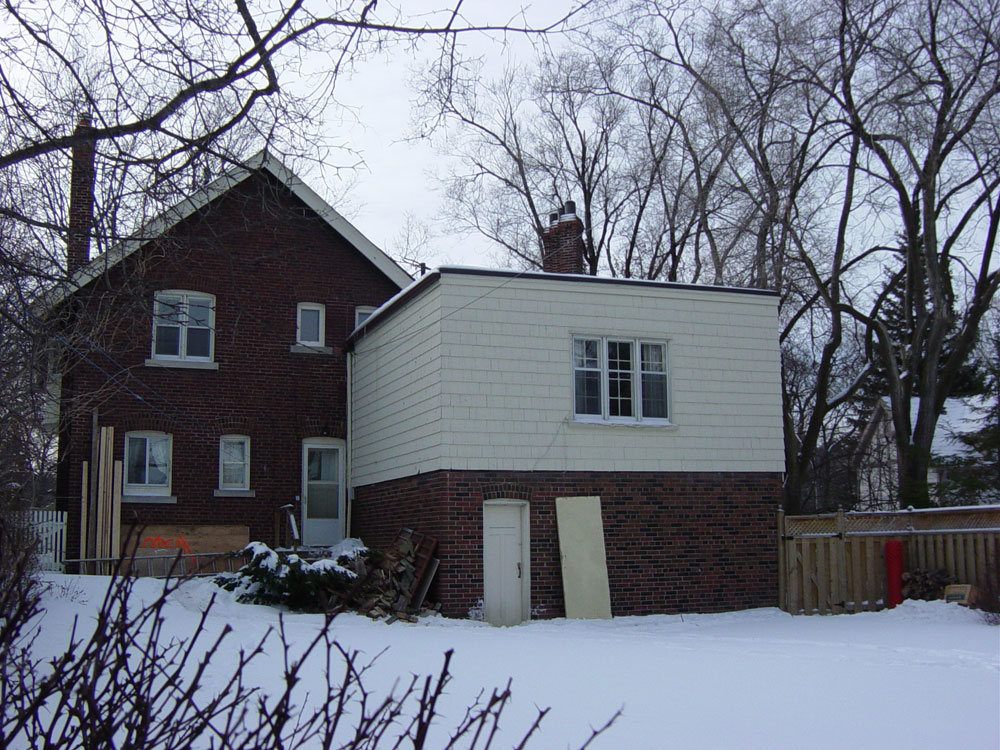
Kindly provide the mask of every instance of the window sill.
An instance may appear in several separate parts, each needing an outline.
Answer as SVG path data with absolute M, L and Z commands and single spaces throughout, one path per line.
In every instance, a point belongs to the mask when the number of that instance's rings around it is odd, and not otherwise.
M 218 489 L 214 490 L 214 497 L 254 498 L 256 494 L 254 490 L 232 489 Z
M 634 429 L 656 429 L 672 431 L 678 429 L 678 425 L 674 423 L 666 421 L 648 421 L 626 422 L 581 419 L 572 417 L 567 420 L 568 425 L 587 428 L 592 427 L 604 427 Z
M 144 495 L 126 494 L 122 496 L 122 503 L 138 503 L 161 504 L 176 504 L 177 500 L 176 496 L 168 495 Z
M 332 355 L 333 351 L 332 347 L 302 344 L 294 344 L 289 346 L 289 350 L 291 353 L 312 354 Z
M 220 365 L 216 362 L 200 361 L 178 360 L 146 359 L 144 365 L 150 367 L 213 370 L 218 370 Z

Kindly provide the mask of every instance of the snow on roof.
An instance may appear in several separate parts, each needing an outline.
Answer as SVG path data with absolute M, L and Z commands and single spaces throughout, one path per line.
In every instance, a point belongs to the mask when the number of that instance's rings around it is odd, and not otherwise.
M 983 409 L 991 405 L 992 401 L 984 396 L 965 398 L 950 398 L 945 401 L 945 411 L 940 415 L 932 443 L 932 452 L 941 456 L 954 456 L 964 454 L 968 450 L 958 437 L 970 433 L 980 428 L 980 423 L 983 417 Z M 915 413 L 918 401 L 914 398 L 911 407 L 911 413 Z

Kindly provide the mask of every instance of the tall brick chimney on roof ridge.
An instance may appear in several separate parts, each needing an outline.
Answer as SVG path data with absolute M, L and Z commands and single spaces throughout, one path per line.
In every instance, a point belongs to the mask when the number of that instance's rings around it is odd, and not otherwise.
M 90 237 L 92 232 L 95 171 L 94 167 L 95 151 L 93 140 L 82 140 L 73 145 L 71 155 L 71 170 L 67 246 L 67 271 L 71 274 L 89 262 L 90 246 Z M 80 119 L 74 131 L 76 136 L 85 135 L 92 130 L 90 116 L 84 115 Z
M 575 202 L 567 201 L 560 211 L 550 214 L 550 224 L 543 232 L 542 238 L 543 246 L 543 271 L 553 273 L 582 274 L 584 253 L 583 222 L 576 214 Z

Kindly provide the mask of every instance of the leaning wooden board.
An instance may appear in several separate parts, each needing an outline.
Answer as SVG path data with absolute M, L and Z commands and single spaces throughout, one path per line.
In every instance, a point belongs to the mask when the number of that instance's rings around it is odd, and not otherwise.
M 611 619 L 610 598 L 600 497 L 556 497 L 556 510 L 566 615 L 569 619 Z

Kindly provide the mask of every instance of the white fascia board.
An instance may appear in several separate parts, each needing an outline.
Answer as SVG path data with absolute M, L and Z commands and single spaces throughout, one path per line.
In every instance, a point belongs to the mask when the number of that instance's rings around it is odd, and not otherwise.
M 116 265 L 148 242 L 164 234 L 177 224 L 236 186 L 259 170 L 266 170 L 279 180 L 400 288 L 407 286 L 413 280 L 407 273 L 275 157 L 264 150 L 247 159 L 244 165 L 238 165 L 162 213 L 141 228 L 136 238 L 125 241 L 92 260 L 73 274 L 68 282 L 58 286 L 45 295 L 44 308 L 51 308 Z

